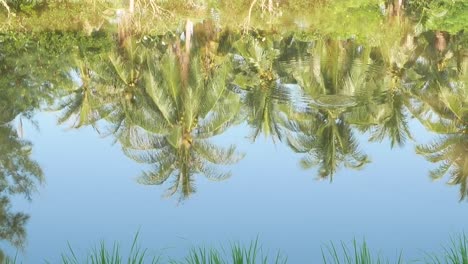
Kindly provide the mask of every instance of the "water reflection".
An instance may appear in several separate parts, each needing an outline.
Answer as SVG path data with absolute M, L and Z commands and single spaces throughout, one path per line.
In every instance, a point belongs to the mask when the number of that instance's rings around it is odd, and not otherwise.
M 30 200 L 32 193 L 36 190 L 36 186 L 44 181 L 44 177 L 41 167 L 31 158 L 32 144 L 23 138 L 23 120 L 29 120 L 35 109 L 48 98 L 40 91 L 49 84 L 34 77 L 40 76 L 41 71 L 36 71 L 36 76 L 27 74 L 24 62 L 17 63 L 14 58 L 18 56 L 33 59 L 28 52 L 19 52 L 15 49 L 13 54 L 6 52 L 13 48 L 7 41 L 0 51 L 0 85 L 1 89 L 0 98 L 0 219 L 0 240 L 4 240 L 18 248 L 23 248 L 26 241 L 26 231 L 25 226 L 29 218 L 28 214 L 12 211 L 11 198 L 18 195 Z M 5 261 L 5 256 L 0 249 L 0 262 Z
M 109 54 L 102 54 L 99 62 L 91 64 L 82 58 L 75 70 L 80 80 L 79 87 L 64 105 L 63 121 L 73 116 L 78 117 L 76 127 L 86 124 L 96 125 L 103 119 L 106 129 L 97 129 L 112 134 L 121 145 L 125 154 L 136 161 L 153 165 L 153 169 L 143 174 L 138 181 L 145 184 L 162 184 L 171 177 L 175 179 L 169 189 L 168 194 L 180 193 L 183 199 L 194 192 L 193 175 L 201 174 L 213 179 L 223 179 L 229 176 L 207 165 L 232 164 L 239 160 L 234 147 L 222 149 L 205 141 L 210 137 L 221 134 L 232 125 L 245 121 L 252 127 L 251 139 L 255 140 L 260 133 L 288 144 L 292 151 L 305 154 L 300 163 L 305 168 L 318 167 L 318 177 L 331 179 L 341 166 L 361 170 L 371 159 L 361 151 L 355 134 L 367 133 L 369 141 L 381 142 L 387 138 L 392 146 L 402 146 L 413 137 L 408 124 L 410 116 L 418 118 L 428 130 L 447 135 L 431 146 L 419 145 L 416 150 L 433 162 L 445 160 L 438 170 L 431 172 L 432 178 L 440 178 L 447 170 L 455 178 L 449 182 L 461 185 L 463 199 L 466 195 L 466 134 L 467 112 L 465 47 L 456 41 L 461 37 L 438 32 L 429 32 L 417 35 L 408 28 L 402 35 L 388 37 L 388 42 L 380 45 L 363 44 L 351 39 L 343 41 L 326 38 L 309 41 L 302 41 L 275 33 L 256 32 L 246 35 L 218 28 L 210 20 L 193 25 L 188 21 L 181 37 L 170 34 L 155 37 L 156 41 L 140 42 L 130 36 Z M 450 142 L 462 142 L 451 148 Z
M 306 169 L 316 168 L 318 178 L 331 180 L 341 168 L 362 169 L 372 159 L 361 151 L 359 138 L 367 137 L 368 141 L 379 142 L 388 141 L 391 148 L 413 143 L 416 136 L 409 125 L 410 119 L 416 118 L 427 130 L 442 135 L 430 144 L 416 143 L 416 152 L 432 162 L 441 164 L 439 168 L 430 172 L 431 178 L 441 178 L 446 174 L 450 175 L 449 183 L 459 185 L 461 189 L 461 200 L 467 197 L 467 130 L 468 116 L 467 73 L 466 38 L 463 33 L 455 35 L 440 31 L 420 32 L 406 24 L 380 41 L 333 38 L 329 36 L 316 36 L 312 38 L 299 38 L 300 32 L 280 33 L 273 31 L 255 30 L 244 35 L 206 20 L 199 23 L 187 22 L 176 32 L 140 37 L 131 32 L 121 35 L 113 41 L 106 35 L 92 37 L 94 44 L 81 44 L 98 48 L 90 49 L 81 47 L 59 63 L 58 75 L 24 75 L 35 80 L 17 82 L 26 78 L 12 74 L 12 67 L 3 67 L 10 72 L 0 80 L 7 85 L 31 86 L 27 94 L 39 93 L 34 98 L 48 98 L 45 103 L 62 112 L 58 122 L 67 123 L 76 128 L 87 125 L 95 126 L 97 132 L 115 138 L 126 155 L 135 161 L 152 166 L 138 178 L 140 183 L 155 185 L 166 184 L 170 180 L 168 195 L 179 194 L 180 200 L 189 197 L 195 190 L 195 176 L 202 175 L 215 180 L 225 179 L 231 175 L 218 165 L 235 164 L 243 155 L 239 154 L 234 146 L 224 148 L 210 142 L 210 138 L 224 133 L 228 128 L 245 122 L 252 130 L 250 137 L 254 142 L 262 133 L 276 143 L 288 144 L 292 152 L 303 154 L 299 164 Z M 38 102 L 26 101 L 29 107 L 37 107 Z M 3 53 L 18 56 L 13 49 Z M 105 49 L 102 43 L 113 44 Z M 67 45 L 60 44 L 61 50 Z
M 158 185 L 165 183 L 169 178 L 175 178 L 168 191 L 169 196 L 179 193 L 181 199 L 187 198 L 195 191 L 194 176 L 198 174 L 213 180 L 223 180 L 229 177 L 229 173 L 221 172 L 215 165 L 234 164 L 243 156 L 237 153 L 234 146 L 223 148 L 210 143 L 208 139 L 222 133 L 239 119 L 240 102 L 238 96 L 228 90 L 232 65 L 229 56 L 216 54 L 218 43 L 207 34 L 195 35 L 192 43 L 189 22 L 184 33 L 185 39 L 167 37 L 168 45 L 159 49 L 154 47 L 150 48 L 140 45 L 132 37 L 127 39 L 102 62 L 90 69 L 85 64 L 77 70 L 80 80 L 74 95 L 68 95 L 62 120 L 76 117 L 75 127 L 85 124 L 94 124 L 99 120 L 104 120 L 106 129 L 120 143 L 125 154 L 132 159 L 138 162 L 151 165 L 151 169 L 140 176 L 138 181 L 143 184 Z M 202 24 L 203 28 L 208 28 L 210 24 Z M 199 31 L 196 25 L 195 32 Z
M 172 176 L 174 180 L 172 185 L 168 191 L 169 196 L 179 191 L 181 198 L 187 198 L 195 191 L 194 182 L 194 175 L 199 174 L 213 180 L 222 180 L 228 178 L 230 174 L 221 172 L 213 165 L 231 164 L 236 163 L 242 156 L 237 153 L 234 146 L 225 149 L 210 143 L 208 139 L 222 133 L 231 125 L 237 121 L 240 107 L 239 98 L 228 90 L 229 75 L 231 70 L 231 63 L 228 57 L 218 56 L 213 49 L 218 44 L 209 42 L 198 47 L 191 47 L 190 34 L 187 29 L 184 49 L 177 39 L 160 58 L 156 55 L 149 53 L 145 59 L 148 67 L 144 77 L 144 85 L 140 86 L 142 98 L 132 97 L 137 103 L 135 111 L 128 116 L 131 120 L 131 124 L 125 132 L 120 134 L 118 139 L 121 144 L 126 155 L 140 162 L 152 164 L 152 170 L 143 174 L 138 181 L 144 184 L 162 184 Z
M 278 59 L 280 54 L 279 45 L 277 38 L 273 37 L 259 35 L 257 36 L 246 36 L 232 44 L 235 51 L 235 78 L 232 84 L 235 88 L 243 91 L 242 96 L 242 100 L 246 110 L 246 117 L 247 123 L 254 129 L 250 138 L 254 141 L 262 131 L 266 137 L 271 136 L 273 140 L 278 139 L 282 139 L 283 134 L 282 129 L 287 121 L 291 106 L 289 89 L 282 81 L 279 74 L 279 63 Z
M 24 246 L 26 239 L 26 233 L 25 226 L 30 216 L 21 212 L 13 212 L 10 198 L 15 195 L 22 195 L 30 199 L 31 192 L 35 190 L 36 184 L 43 181 L 43 175 L 39 165 L 30 158 L 31 150 L 31 145 L 29 142 L 19 139 L 18 135 L 12 126 L 3 124 L 0 128 L 0 150 L 2 154 L 0 158 L 0 229 L 0 239 L 9 242 L 14 246 L 20 248 Z M 0 260 L 3 261 L 3 254 L 0 249 Z

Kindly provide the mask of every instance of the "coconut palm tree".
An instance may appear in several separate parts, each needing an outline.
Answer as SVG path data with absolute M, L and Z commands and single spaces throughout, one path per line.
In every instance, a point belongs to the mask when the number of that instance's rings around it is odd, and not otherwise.
M 350 127 L 344 119 L 344 114 L 337 115 L 328 109 L 323 109 L 305 114 L 300 122 L 295 123 L 296 131 L 288 136 L 288 145 L 297 153 L 304 153 L 306 156 L 302 159 L 300 164 L 305 170 L 319 165 L 318 174 L 320 179 L 329 178 L 332 180 L 334 175 L 343 164 L 346 168 L 359 169 L 369 162 L 369 158 L 359 151 L 358 144 Z
M 126 127 L 125 122 L 128 122 L 131 111 L 134 107 L 136 102 L 137 94 L 142 92 L 141 85 L 141 80 L 145 70 L 146 65 L 143 59 L 145 51 L 141 46 L 137 45 L 135 40 L 131 38 L 127 38 L 122 46 L 116 48 L 109 53 L 100 54 L 100 60 L 95 60 L 92 62 L 85 57 L 77 58 L 74 69 L 75 74 L 78 80 L 74 82 L 59 102 L 56 109 L 61 111 L 61 115 L 59 118 L 59 123 L 63 123 L 73 119 L 72 127 L 77 128 L 86 125 L 91 125 L 97 129 L 97 122 L 101 120 L 107 120 L 107 131 L 97 130 L 106 134 L 117 133 Z
M 234 43 L 235 51 L 234 59 L 236 64 L 235 71 L 236 76 L 233 82 L 234 88 L 242 93 L 243 101 L 246 107 L 248 124 L 253 127 L 253 132 L 251 138 L 254 142 L 262 131 L 267 137 L 271 135 L 273 140 L 277 139 L 282 140 L 282 127 L 286 121 L 291 108 L 291 95 L 290 86 L 282 81 L 278 73 L 278 67 L 280 67 L 278 62 L 279 50 L 274 47 L 279 44 L 275 42 L 274 37 L 266 36 L 262 39 L 251 36 L 247 36 L 242 39 Z
M 439 179 L 443 177 L 448 173 L 450 177 L 448 183 L 452 185 L 460 185 L 460 200 L 465 199 L 468 195 L 468 190 L 467 186 L 468 182 L 468 127 L 464 133 L 447 135 L 442 137 L 431 144 L 417 146 L 416 151 L 419 154 L 423 155 L 428 161 L 436 163 L 441 163 L 438 168 L 431 171 L 430 175 L 432 179 Z
M 431 179 L 439 179 L 449 173 L 450 179 L 448 183 L 454 185 L 460 185 L 460 200 L 466 199 L 468 192 L 467 186 L 468 180 L 468 94 L 466 87 L 466 81 L 468 78 L 468 70 L 466 57 L 455 56 L 444 62 L 443 68 L 434 65 L 441 63 L 433 60 L 432 68 L 444 72 L 442 81 L 433 82 L 432 86 L 427 86 L 414 92 L 415 95 L 419 100 L 414 112 L 423 125 L 429 130 L 442 135 L 439 139 L 432 143 L 427 145 L 417 145 L 416 152 L 422 155 L 428 160 L 435 163 L 440 163 L 439 167 L 430 172 Z M 456 49 L 446 51 L 448 53 L 461 54 Z M 424 64 L 426 70 L 431 66 Z
M 357 142 L 353 135 L 353 131 L 346 120 L 348 114 L 357 104 L 356 98 L 353 96 L 356 89 L 362 81 L 361 74 L 355 69 L 354 60 L 359 56 L 358 51 L 352 48 L 352 43 L 325 41 L 327 42 L 318 42 L 312 50 L 310 60 L 302 65 L 297 65 L 294 75 L 303 92 L 307 106 L 295 113 L 293 119 L 288 126 L 290 132 L 288 138 L 288 144 L 295 152 L 307 154 L 301 161 L 302 167 L 309 168 L 319 165 L 319 178 L 332 178 L 341 165 L 351 168 L 358 169 L 370 161 L 368 157 L 359 151 Z
M 98 88 L 97 77 L 85 59 L 76 59 L 76 66 L 73 72 L 77 75 L 78 80 L 65 87 L 62 98 L 58 102 L 54 109 L 62 111 L 57 122 L 61 124 L 71 120 L 71 127 L 78 128 L 87 125 L 93 125 L 100 117 L 99 108 L 101 104 L 98 93 Z
M 396 62 L 397 58 L 382 58 L 383 55 L 379 50 L 371 53 L 373 58 L 365 77 L 367 81 L 357 91 L 359 100 L 361 95 L 370 95 L 371 102 L 367 104 L 366 110 L 369 114 L 370 122 L 360 127 L 361 131 L 366 131 L 370 132 L 370 141 L 380 141 L 389 138 L 391 148 L 396 145 L 403 146 L 407 139 L 412 139 L 408 124 L 408 112 L 407 108 L 411 105 L 410 100 L 411 96 L 405 87 L 405 65 L 408 61 Z
M 403 146 L 407 139 L 412 138 L 408 125 L 408 108 L 411 108 L 410 100 L 412 96 L 408 87 L 408 73 L 418 57 L 414 54 L 420 49 L 414 44 L 414 38 L 410 30 L 403 29 L 403 32 L 390 32 L 389 37 L 377 47 L 364 48 L 361 56 L 359 66 L 365 65 L 359 78 L 350 78 L 353 80 L 360 80 L 355 87 L 355 94 L 358 104 L 353 110 L 348 120 L 363 132 L 370 132 L 370 141 L 381 141 L 388 138 L 392 147 L 396 145 Z
M 168 191 L 168 196 L 180 192 L 180 199 L 185 199 L 195 192 L 194 181 L 194 175 L 203 175 L 209 179 L 216 180 L 226 179 L 230 174 L 217 172 L 216 165 L 232 164 L 238 161 L 243 156 L 236 153 L 234 145 L 224 149 L 210 143 L 208 139 L 222 133 L 233 124 L 238 122 L 238 113 L 240 109 L 239 97 L 227 89 L 231 67 L 229 57 L 221 58 L 209 68 L 204 67 L 204 53 L 197 49 L 181 55 L 180 45 L 176 44 L 162 56 L 148 53 L 146 59 L 148 68 L 143 77 L 144 85 L 139 86 L 142 90 L 141 94 L 134 95 L 136 107 L 129 112 L 127 126 L 118 136 L 125 154 L 136 161 L 152 165 L 152 169 L 142 174 L 138 181 L 143 184 L 156 185 L 162 184 L 172 177 L 176 179 Z
M 466 123 L 468 119 L 468 114 L 467 107 L 468 103 L 466 87 L 465 83 L 468 77 L 467 62 L 462 43 L 454 36 L 448 46 L 444 49 L 442 53 L 429 41 L 424 52 L 417 61 L 411 81 L 414 84 L 412 88 L 412 95 L 417 98 L 418 102 L 413 109 L 413 114 L 429 129 L 435 132 L 442 133 L 450 133 L 458 131 L 460 126 L 463 127 Z M 432 35 L 428 33 L 425 38 L 430 40 Z

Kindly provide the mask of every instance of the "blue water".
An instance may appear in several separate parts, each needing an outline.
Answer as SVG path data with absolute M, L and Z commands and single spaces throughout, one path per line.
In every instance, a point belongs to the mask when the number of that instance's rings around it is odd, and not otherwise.
M 103 138 L 90 127 L 70 131 L 66 125 L 56 125 L 57 113 L 49 112 L 36 115 L 40 130 L 36 130 L 25 122 L 25 137 L 34 143 L 33 157 L 41 164 L 46 176 L 46 182 L 33 197 L 30 203 L 21 199 L 13 201 L 16 209 L 31 215 L 27 228 L 27 245 L 23 254 L 25 263 L 39 263 L 44 259 L 56 264 L 61 252 L 67 252 L 67 241 L 75 251 L 83 254 L 103 240 L 109 244 L 118 240 L 124 251 L 129 248 L 134 236 L 138 230 L 140 245 L 152 254 L 183 258 L 190 247 L 228 245 L 232 242 L 248 243 L 258 237 L 264 249 L 274 253 L 278 250 L 288 257 L 290 263 L 317 263 L 321 257 L 320 248 L 330 241 L 339 242 L 365 238 L 372 250 L 394 259 L 401 251 L 406 260 L 422 257 L 422 252 L 440 251 L 442 243 L 447 243 L 449 236 L 468 230 L 468 203 L 459 201 L 458 186 L 446 186 L 445 179 L 433 183 L 428 176 L 428 171 L 435 166 L 414 153 L 414 142 L 408 142 L 404 147 L 391 149 L 389 142 L 368 143 L 365 136 L 358 137 L 361 148 L 373 161 L 360 171 L 341 169 L 333 178 L 333 182 L 316 180 L 316 170 L 302 170 L 298 164 L 301 155 L 294 154 L 285 144 L 260 136 L 254 144 L 244 136 L 251 130 L 242 123 L 213 140 L 223 146 L 234 144 L 247 156 L 234 166 L 229 167 L 233 176 L 224 182 L 211 182 L 202 177 L 196 177 L 197 192 L 189 199 L 181 203 L 174 197 L 164 198 L 165 186 L 145 186 L 136 183 L 136 176 L 146 166 L 136 163 L 123 155 L 118 144 L 113 144 L 112 138 Z M 429 133 L 418 123 L 411 121 L 410 128 L 418 143 L 430 142 L 436 136 Z

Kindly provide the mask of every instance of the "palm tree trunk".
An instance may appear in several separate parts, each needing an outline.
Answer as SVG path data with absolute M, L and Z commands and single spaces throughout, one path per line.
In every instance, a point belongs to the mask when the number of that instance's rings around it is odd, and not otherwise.
M 186 51 L 181 54 L 182 55 L 180 59 L 181 67 L 181 74 L 182 82 L 185 87 L 188 85 L 189 74 L 190 56 L 191 43 L 191 39 L 193 32 L 193 24 L 194 23 L 189 20 L 188 19 L 186 23 L 185 38 L 185 50 Z
M 128 10 L 130 14 L 133 14 L 134 12 L 135 7 L 135 3 L 134 1 L 136 0 L 129 0 L 129 10 Z
M 447 45 L 447 41 L 446 37 L 444 33 L 440 31 L 436 31 L 435 34 L 434 45 L 439 52 L 443 52 L 446 49 Z
M 397 11 L 398 9 L 398 15 L 400 15 L 403 5 L 403 1 L 405 0 L 398 0 L 398 4 L 397 7 L 398 5 Z
M 5 0 L 0 0 L 0 4 L 1 4 L 6 8 L 8 17 L 9 17 L 10 13 L 10 9 L 8 5 Z
M 401 11 L 403 7 L 404 4 L 404 0 L 392 0 L 390 5 L 389 8 L 390 12 L 389 12 L 391 16 L 399 16 L 401 15 Z

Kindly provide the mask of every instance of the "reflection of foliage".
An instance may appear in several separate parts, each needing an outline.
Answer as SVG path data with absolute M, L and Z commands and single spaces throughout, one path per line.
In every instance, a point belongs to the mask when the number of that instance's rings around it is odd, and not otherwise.
M 211 165 L 235 163 L 240 157 L 233 146 L 226 150 L 211 144 L 206 139 L 222 133 L 235 121 L 239 107 L 237 96 L 226 89 L 226 83 L 230 68 L 226 60 L 215 65 L 216 70 L 206 79 L 200 70 L 201 62 L 196 54 L 191 55 L 189 65 L 180 65 L 179 59 L 176 54 L 169 52 L 158 63 L 150 62 L 150 70 L 146 73 L 144 90 L 148 98 L 142 105 L 141 112 L 132 114 L 132 125 L 119 139 L 127 155 L 136 160 L 145 163 L 153 164 L 153 169 L 149 172 L 143 174 L 139 181 L 145 184 L 162 184 L 173 175 L 177 178 L 169 191 L 170 196 L 180 190 L 181 198 L 185 198 L 195 191 L 193 184 L 193 175 L 202 174 L 209 179 L 220 180 L 227 178 L 230 174 L 220 173 Z M 189 67 L 189 72 L 186 76 L 182 71 L 183 67 Z
M 362 83 L 356 87 L 356 95 L 357 99 L 364 107 L 357 105 L 356 111 L 366 111 L 359 113 L 353 111 L 357 118 L 351 121 L 358 124 L 359 129 L 363 131 L 369 131 L 371 135 L 370 140 L 380 142 L 386 138 L 390 139 L 391 148 L 395 145 L 403 146 L 408 138 L 412 138 L 408 125 L 406 112 L 406 108 L 410 103 L 405 81 L 407 68 L 414 58 L 411 54 L 414 48 L 411 41 L 406 41 L 401 47 L 393 45 L 389 47 L 384 45 L 378 48 L 375 48 L 369 53 L 362 60 L 370 59 L 371 62 L 364 71 L 364 78 L 361 77 Z
M 435 35 L 427 33 L 425 39 L 429 42 L 425 52 L 421 54 L 419 58 L 413 67 L 414 73 L 409 79 L 413 87 L 412 94 L 414 98 L 412 108 L 413 113 L 428 130 L 443 135 L 440 139 L 430 145 L 418 145 L 416 149 L 417 153 L 422 155 L 431 162 L 442 164 L 438 168 L 430 172 L 430 176 L 434 179 L 442 178 L 446 174 L 450 175 L 449 184 L 460 185 L 460 199 L 466 199 L 468 192 L 467 188 L 468 166 L 468 139 L 467 135 L 468 113 L 468 99 L 466 87 L 467 69 L 463 46 L 458 43 L 461 36 L 453 36 L 447 46 L 445 42 L 450 40 L 448 35 L 436 33 Z M 442 40 L 445 45 L 438 44 Z
M 11 207 L 9 199 L 5 196 L 0 198 L 0 239 L 6 240 L 10 242 L 15 246 L 19 247 L 23 246 L 26 239 L 26 231 L 24 227 L 29 217 L 29 216 L 22 213 L 14 213 L 10 212 L 10 207 Z
M 152 42 L 137 43 L 134 39 L 128 38 L 108 56 L 100 56 L 101 60 L 79 60 L 74 70 L 79 80 L 77 88 L 70 89 L 71 93 L 62 98 L 60 105 L 62 109 L 62 122 L 76 117 L 75 128 L 84 125 L 93 125 L 101 119 L 121 145 L 125 154 L 136 161 L 153 165 L 152 169 L 141 176 L 138 181 L 145 184 L 162 184 L 171 177 L 175 178 L 174 184 L 169 191 L 170 196 L 179 191 L 182 198 L 186 198 L 195 191 L 192 178 L 197 174 L 203 175 L 210 179 L 221 180 L 228 177 L 230 173 L 220 173 L 214 165 L 231 164 L 239 160 L 243 156 L 238 154 L 233 146 L 223 149 L 210 143 L 207 139 L 222 133 L 232 124 L 238 121 L 238 114 L 240 106 L 238 96 L 227 89 L 227 85 L 230 80 L 231 63 L 228 56 L 219 56 L 216 51 L 217 43 L 212 42 L 213 35 L 204 35 L 200 32 L 198 23 L 195 27 L 194 48 L 187 46 L 183 49 L 180 40 L 173 41 L 165 37 L 160 37 L 175 44 L 170 46 L 162 45 L 151 48 Z M 211 27 L 209 23 L 202 23 L 201 28 Z
M 33 111 L 43 103 L 50 104 L 58 93 L 61 99 L 57 104 L 62 110 L 62 121 L 75 119 L 74 127 L 102 122 L 122 145 L 126 154 L 137 160 L 155 166 L 139 180 L 146 183 L 161 184 L 171 177 L 176 179 L 171 192 L 180 191 L 185 198 L 193 191 L 192 178 L 197 174 L 220 179 L 224 175 L 207 166 L 235 162 L 237 158 L 233 149 L 219 149 L 206 140 L 223 132 L 243 116 L 253 131 L 253 140 L 261 133 L 279 140 L 287 137 L 292 150 L 306 154 L 302 163 L 306 167 L 317 164 L 321 177 L 331 177 L 342 165 L 358 169 L 369 160 L 360 151 L 354 136 L 357 131 L 368 134 L 371 141 L 389 140 L 391 146 L 404 145 L 411 136 L 408 117 L 413 116 L 429 130 L 444 135 L 443 139 L 465 133 L 467 114 L 466 33 L 451 34 L 454 30 L 441 28 L 437 31 L 420 32 L 421 26 L 415 27 L 402 17 L 385 21 L 385 13 L 389 7 L 365 0 L 327 1 L 320 3 L 323 12 L 317 21 L 328 26 L 302 32 L 289 32 L 287 37 L 273 30 L 254 30 L 243 36 L 232 30 L 219 29 L 215 23 L 207 21 L 194 25 L 192 40 L 178 39 L 172 34 L 145 37 L 141 40 L 127 39 L 114 48 L 111 36 L 97 31 L 89 38 L 76 33 L 51 32 L 31 38 L 20 34 L 15 40 L 8 34 L 1 35 L 0 60 L 1 86 L 6 88 L 0 99 L 0 109 L 7 123 L 19 115 L 30 117 Z M 450 7 L 448 13 L 455 12 L 455 6 L 465 6 L 463 2 L 439 0 L 421 5 L 428 18 L 431 11 L 436 15 L 421 22 L 426 26 L 438 22 L 438 8 Z M 356 26 L 360 17 L 372 13 L 369 27 Z M 405 0 L 405 12 L 417 7 Z M 327 14 L 342 18 L 337 26 Z M 382 32 L 376 32 L 375 25 L 384 25 Z M 11 97 L 23 99 L 7 103 Z M 70 58 L 62 53 L 74 54 Z M 349 15 L 349 10 L 358 12 Z
M 11 195 L 18 194 L 24 195 L 30 200 L 32 192 L 36 189 L 36 184 L 43 182 L 43 174 L 41 169 L 37 163 L 31 159 L 31 150 L 32 146 L 29 142 L 19 139 L 17 134 L 13 129 L 9 123 L 3 123 L 4 117 L 0 115 L 0 209 L 0 239 L 8 241 L 18 248 L 24 245 L 26 234 L 24 227 L 29 217 L 22 213 L 14 213 L 9 211 L 11 207 L 9 198 Z M 8 113 L 6 118 L 11 119 Z M 13 97 L 10 101 L 16 101 Z
M 37 179 L 40 183 L 43 179 L 42 171 L 38 164 L 30 159 L 31 151 L 31 144 L 23 140 L 19 140 L 15 132 L 11 128 L 10 126 L 0 126 L 0 153 L 2 153 L 0 160 L 0 191 L 9 193 L 10 194 L 25 194 L 29 199 L 34 188 Z
M 357 142 L 353 135 L 352 130 L 346 120 L 348 111 L 356 105 L 356 101 L 352 96 L 360 85 L 362 81 L 361 64 L 355 62 L 361 55 L 352 42 L 327 41 L 317 43 L 315 47 L 310 50 L 311 58 L 304 65 L 298 64 L 293 73 L 309 102 L 305 113 L 298 113 L 289 128 L 292 132 L 287 140 L 294 152 L 307 153 L 307 156 L 300 162 L 305 169 L 314 166 L 319 166 L 319 175 L 322 179 L 330 176 L 330 180 L 341 165 L 351 168 L 358 169 L 365 165 L 368 161 L 368 157 L 359 151 Z
M 351 128 L 345 122 L 342 115 L 335 117 L 333 113 L 327 110 L 319 110 L 314 113 L 308 114 L 295 126 L 297 132 L 288 138 L 288 143 L 293 150 L 298 153 L 306 153 L 306 157 L 303 158 L 301 162 L 302 167 L 307 169 L 315 166 L 319 166 L 319 174 L 320 178 L 330 177 L 330 181 L 342 163 L 347 168 L 359 169 L 369 162 L 368 157 L 362 154 L 358 149 L 358 144 L 352 133 Z
M 1 106 L 0 115 L 0 215 L 0 239 L 6 240 L 17 247 L 23 246 L 26 234 L 24 226 L 29 216 L 22 213 L 14 213 L 10 212 L 10 204 L 9 197 L 16 194 L 24 195 L 30 200 L 32 192 L 36 189 L 36 184 L 43 182 L 43 172 L 37 163 L 31 159 L 32 144 L 19 138 L 11 124 L 19 114 L 28 117 L 41 100 L 41 94 L 37 92 L 32 94 L 35 98 L 25 95 L 25 87 L 21 86 L 16 89 L 12 89 L 8 86 L 0 87 L 1 92 L 0 97 Z M 21 100 L 22 96 L 26 100 Z M 4 83 L 1 79 L 0 83 Z
M 0 126 L 0 153 L 2 153 L 0 157 L 0 239 L 8 241 L 17 247 L 22 247 L 25 241 L 26 233 L 24 227 L 29 217 L 22 213 L 14 213 L 9 211 L 11 207 L 9 197 L 14 194 L 22 194 L 30 199 L 31 192 L 35 190 L 35 186 L 37 182 L 43 182 L 43 177 L 42 170 L 36 162 L 32 161 L 30 157 L 31 151 L 31 144 L 23 140 L 18 139 L 18 137 L 9 125 Z
M 468 118 L 468 96 L 465 81 L 468 72 L 465 65 L 467 61 L 463 54 L 465 52 L 463 47 L 459 43 L 459 36 L 453 36 L 449 44 L 445 45 L 443 49 L 437 49 L 437 42 L 440 41 L 434 34 L 426 34 L 425 38 L 428 42 L 424 53 L 422 53 L 412 68 L 412 74 L 408 76 L 407 82 L 412 86 L 412 94 L 417 100 L 413 101 L 412 111 L 421 122 L 425 126 L 431 131 L 444 134 L 451 133 L 460 133 L 466 125 Z M 445 40 L 446 37 L 440 36 Z
M 407 138 L 411 138 L 411 134 L 409 128 L 404 108 L 407 102 L 407 96 L 401 93 L 390 93 L 384 95 L 386 98 L 385 104 L 379 106 L 381 109 L 381 116 L 377 121 L 378 123 L 371 128 L 371 135 L 370 140 L 380 142 L 386 138 L 390 139 L 391 148 L 396 144 L 402 147 L 405 143 Z
M 468 136 L 465 134 L 455 134 L 453 135 L 448 135 L 429 145 L 421 145 L 417 147 L 417 152 L 425 157 L 429 161 L 437 163 L 441 162 L 442 164 L 436 169 L 431 171 L 430 176 L 434 179 L 439 179 L 448 173 L 450 176 L 449 184 L 456 185 L 460 185 L 460 200 L 464 199 L 468 194 L 468 190 L 467 186 L 468 182 Z
M 370 0 L 334 0 L 336 1 L 331 1 L 322 8 L 320 8 L 315 11 L 313 24 L 314 28 L 320 29 L 320 32 L 324 34 L 339 38 L 347 38 L 356 37 L 360 39 L 374 39 L 383 37 L 380 31 L 384 17 L 377 2 Z M 366 26 L 362 26 L 362 21 L 366 21 Z
M 12 119 L 21 112 L 23 116 L 29 116 L 34 109 L 44 106 L 43 104 L 51 105 L 54 101 L 55 97 L 63 92 L 61 88 L 70 87 L 71 82 L 67 70 L 69 70 L 73 63 L 71 56 L 77 50 L 81 56 L 89 56 L 92 60 L 96 60 L 95 53 L 107 48 L 105 47 L 109 40 L 107 35 L 87 38 L 77 33 L 49 32 L 50 33 L 34 34 L 30 35 L 18 33 L 19 34 L 0 34 L 0 41 L 2 44 L 0 47 L 0 65 L 0 73 L 2 77 L 0 80 L 0 86 L 3 90 L 0 97 L 0 101 L 5 100 L 12 101 L 8 104 L 1 104 L 0 108 L 3 114 L 7 111 L 12 112 L 8 121 Z M 11 98 L 22 98 L 19 100 L 11 100 Z M 2 107 L 9 105 L 4 109 Z
M 101 113 L 103 106 L 106 102 L 101 99 L 111 96 L 115 89 L 110 89 L 113 84 L 112 80 L 105 79 L 109 76 L 120 76 L 117 74 L 106 74 L 112 68 L 107 64 L 103 63 L 103 51 L 110 49 L 111 44 L 106 33 L 88 38 L 88 41 L 83 40 L 82 36 L 78 36 L 74 42 L 79 45 L 78 54 L 73 54 L 70 65 L 70 71 L 65 75 L 73 81 L 63 85 L 63 90 L 60 94 L 62 97 L 54 108 L 61 111 L 61 115 L 58 121 L 61 123 L 72 120 L 72 126 L 77 128 L 84 125 L 93 124 L 101 118 L 104 113 Z M 101 72 L 102 67 L 105 71 Z
M 234 44 L 236 49 L 236 76 L 233 82 L 235 87 L 244 91 L 243 101 L 247 108 L 248 123 L 255 129 L 251 137 L 254 141 L 262 130 L 266 136 L 272 135 L 273 139 L 281 139 L 282 135 L 281 128 L 285 121 L 290 98 L 289 91 L 279 78 L 278 71 L 278 62 L 279 50 L 275 48 L 274 38 L 267 37 L 262 38 L 247 37 L 238 41 Z
M 77 35 L 70 33 L 51 32 L 42 34 L 0 34 L 0 88 L 0 225 L 0 239 L 6 240 L 15 246 L 19 247 L 23 246 L 26 236 L 25 225 L 29 216 L 22 213 L 11 212 L 10 198 L 14 195 L 24 195 L 27 199 L 31 199 L 32 194 L 36 189 L 37 184 L 42 183 L 44 179 L 42 170 L 36 161 L 31 159 L 32 151 L 32 143 L 22 139 L 22 119 L 31 119 L 37 110 L 52 104 L 57 96 L 63 92 L 62 88 L 66 87 L 71 83 L 66 73 L 72 63 L 70 57 L 63 54 L 69 54 L 74 51 L 76 43 L 84 54 L 95 52 L 96 43 L 92 43 Z M 19 121 L 18 132 L 13 127 L 14 121 Z
M 415 1 L 408 1 L 409 3 L 408 9 L 411 13 L 419 18 L 428 29 L 433 30 L 443 30 L 455 34 L 467 28 L 468 28 L 468 18 L 466 15 L 468 12 L 468 3 L 464 0 L 417 0 Z

